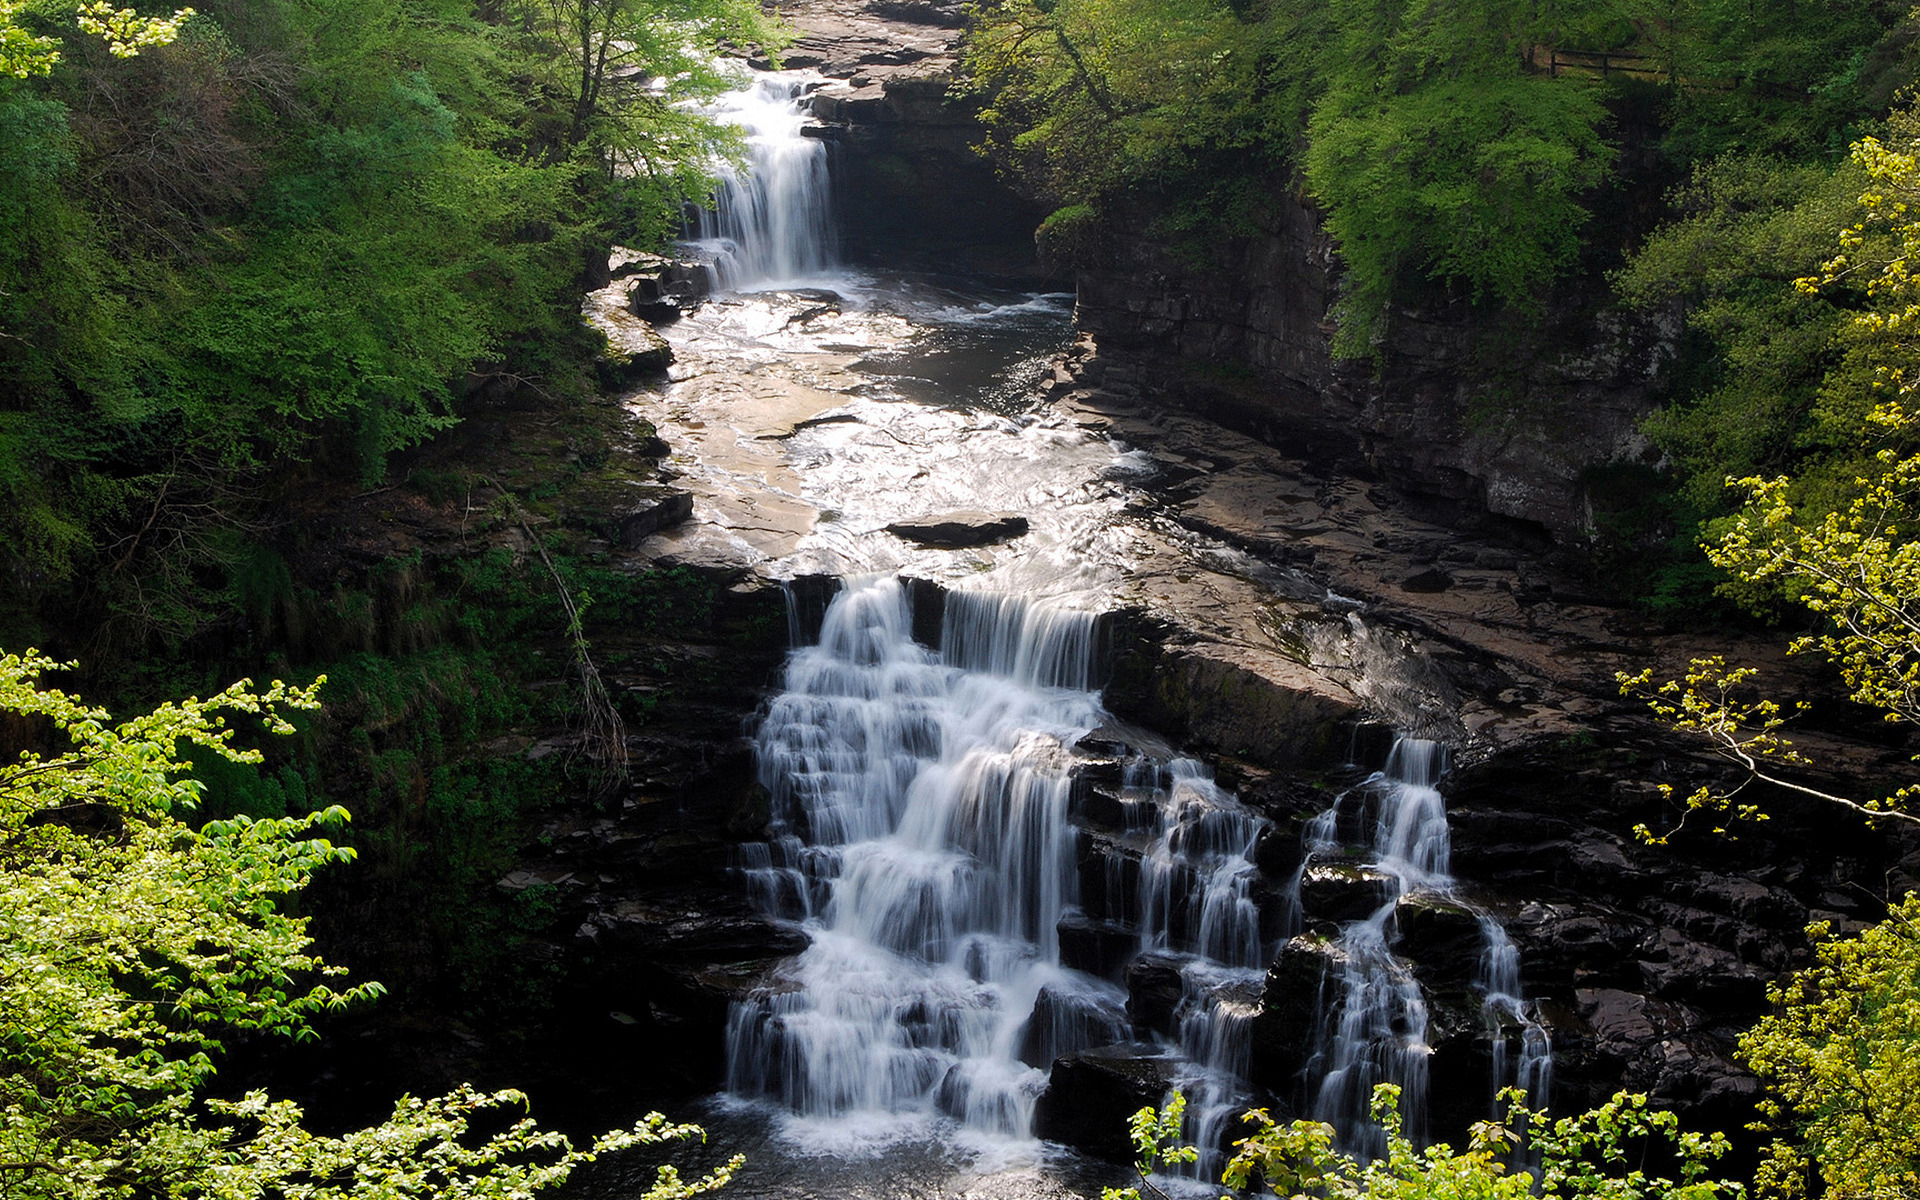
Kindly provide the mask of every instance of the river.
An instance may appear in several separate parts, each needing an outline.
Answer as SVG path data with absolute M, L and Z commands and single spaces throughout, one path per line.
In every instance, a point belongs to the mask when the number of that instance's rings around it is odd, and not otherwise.
M 1401 1083 L 1416 1127 L 1425 1076 L 1427 1013 L 1419 984 L 1392 952 L 1399 906 L 1423 898 L 1462 907 L 1446 869 L 1440 747 L 1406 736 L 1381 771 L 1330 802 L 1291 881 L 1265 879 L 1253 860 L 1270 823 L 1157 735 L 1117 724 L 1101 703 L 1103 612 L 1178 601 L 1189 624 L 1215 620 L 1223 633 L 1282 602 L 1347 616 L 1349 606 L 1309 579 L 1158 519 L 1141 486 L 1178 464 L 1109 439 L 1038 388 L 1071 340 L 1071 296 L 839 263 L 826 146 L 806 135 L 805 76 L 764 76 L 716 110 L 748 133 L 751 164 L 723 182 L 719 208 L 689 240 L 712 269 L 717 296 L 665 331 L 678 356 L 669 387 L 633 400 L 671 448 L 670 464 L 695 499 L 695 520 L 650 545 L 657 562 L 744 566 L 772 579 L 835 578 L 825 612 L 795 612 L 795 648 L 755 731 L 760 777 L 774 801 L 768 840 L 741 848 L 738 875 L 767 916 L 799 926 L 811 943 L 733 1007 L 727 1091 L 692 1113 L 713 1135 L 694 1161 L 749 1155 L 729 1195 L 751 1197 L 1092 1196 L 1125 1173 L 1046 1141 L 1048 1068 L 1060 1057 L 1118 1044 L 1190 1096 L 1189 1134 L 1209 1150 L 1201 1173 L 1214 1172 L 1235 1111 L 1267 1099 L 1248 1082 L 1250 1041 L 1269 961 L 1311 922 L 1300 891 L 1314 861 L 1366 865 L 1374 899 L 1346 920 L 1307 928 L 1338 956 L 1299 1090 L 1305 1107 L 1365 1149 L 1364 1100 L 1375 1082 Z M 1476 985 L 1497 1050 L 1487 1089 L 1519 1080 L 1544 1098 L 1549 1057 L 1496 920 L 1477 914 L 1486 930 Z M 1019 521 L 975 546 L 940 548 L 887 528 L 961 512 Z M 1157 972 L 1171 992 L 1157 1017 L 1146 1014 L 1138 980 Z M 631 1163 L 599 1177 L 613 1195 L 641 1191 Z

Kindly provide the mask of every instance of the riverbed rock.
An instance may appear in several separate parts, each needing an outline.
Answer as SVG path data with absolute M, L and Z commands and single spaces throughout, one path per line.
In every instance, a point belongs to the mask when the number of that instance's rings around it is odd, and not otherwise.
M 630 308 L 627 287 L 621 283 L 589 293 L 583 302 L 582 315 L 588 325 L 605 340 L 597 362 L 598 368 L 610 385 L 623 385 L 664 373 L 674 360 L 672 348 L 650 323 L 634 313 Z
M 1047 1069 L 1069 1046 L 1105 1045 L 1127 1036 L 1126 1020 L 1108 996 L 1097 996 L 1047 985 L 1038 992 L 1033 1011 L 1021 1036 L 1020 1061 L 1035 1068 Z
M 1215 643 L 1162 646 L 1135 643 L 1136 652 L 1116 655 L 1115 674 L 1106 691 L 1107 704 L 1125 718 L 1183 737 L 1191 744 L 1241 757 L 1264 766 L 1324 766 L 1343 761 L 1364 707 L 1357 696 L 1341 684 L 1274 651 L 1249 646 Z
M 1300 881 L 1299 897 L 1302 918 L 1308 922 L 1335 925 L 1366 918 L 1385 904 L 1397 882 L 1389 873 L 1371 865 L 1315 861 L 1305 868 Z
M 1318 1031 L 1321 998 L 1329 977 L 1344 968 L 1344 953 L 1332 941 L 1304 936 L 1289 940 L 1269 968 L 1261 998 L 1261 1010 L 1252 1023 L 1252 1076 L 1254 1081 L 1284 1096 L 1294 1093 L 1299 1075 L 1313 1052 Z
M 1393 947 L 1398 956 L 1409 961 L 1424 985 L 1437 983 L 1463 986 L 1477 977 L 1486 941 L 1479 914 L 1455 900 L 1428 892 L 1414 892 L 1400 899 L 1394 914 L 1398 935 Z
M 973 510 L 957 510 L 932 516 L 893 523 L 886 526 L 887 531 L 903 539 L 929 548 L 948 549 L 972 548 L 1011 540 L 1025 535 L 1030 527 L 1027 518 L 1016 514 L 992 513 Z
M 1062 965 L 1097 977 L 1117 979 L 1138 947 L 1138 932 L 1118 923 L 1071 916 L 1060 920 L 1057 930 Z
M 1180 960 L 1164 954 L 1144 954 L 1127 964 L 1125 973 L 1128 992 L 1127 1010 L 1137 1032 L 1174 1033 L 1174 1017 L 1185 992 Z

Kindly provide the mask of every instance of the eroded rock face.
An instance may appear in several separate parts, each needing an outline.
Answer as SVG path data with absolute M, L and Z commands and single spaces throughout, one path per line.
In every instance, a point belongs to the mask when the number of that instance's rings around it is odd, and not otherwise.
M 1102 348 L 1088 379 L 1180 405 L 1342 470 L 1363 473 L 1463 515 L 1489 514 L 1537 526 L 1563 541 L 1584 537 L 1592 520 L 1586 473 L 1604 464 L 1652 464 L 1660 456 L 1638 429 L 1652 406 L 1651 391 L 1675 330 L 1612 311 L 1602 282 L 1563 287 L 1541 318 L 1488 313 L 1463 301 L 1394 309 L 1387 318 L 1379 363 L 1338 361 L 1329 353 L 1330 311 L 1338 290 L 1338 264 L 1318 212 L 1280 180 L 1258 234 L 1218 248 L 1225 261 L 1196 272 L 1143 236 L 1116 231 L 1096 264 L 1079 272 L 1078 323 Z M 1435 573 L 1408 581 L 1416 590 L 1444 586 Z M 1245 369 L 1241 378 L 1219 370 L 1225 364 Z
M 651 376 L 663 375 L 673 361 L 673 350 L 648 321 L 636 314 L 631 305 L 630 286 L 624 280 L 588 294 L 583 302 L 582 315 L 588 325 L 605 340 L 597 365 L 606 382 L 614 386 L 628 385 Z
M 1122 654 L 1105 695 L 1113 711 L 1206 749 L 1242 757 L 1269 766 L 1326 766 L 1343 760 L 1349 748 L 1351 730 L 1361 717 L 1362 704 L 1349 690 L 1325 676 L 1276 652 L 1248 646 L 1208 643 L 1168 646 L 1135 635 L 1129 645 L 1139 653 Z
M 910 266 L 965 270 L 1003 277 L 1037 278 L 1048 274 L 1035 252 L 1033 233 L 1046 211 L 1017 193 L 973 147 L 981 140 L 976 101 L 951 95 L 950 88 L 964 16 L 963 6 L 950 0 L 801 0 L 781 7 L 801 35 L 783 56 L 784 65 L 816 69 L 831 80 L 813 97 L 812 110 L 825 125 L 818 132 L 831 146 L 837 206 L 845 221 L 844 245 L 854 256 Z

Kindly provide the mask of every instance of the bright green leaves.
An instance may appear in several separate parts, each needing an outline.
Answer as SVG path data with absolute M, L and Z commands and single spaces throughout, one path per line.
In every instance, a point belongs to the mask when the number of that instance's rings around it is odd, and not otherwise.
M 1352 357 L 1364 354 L 1394 289 L 1411 273 L 1463 286 L 1474 298 L 1524 306 L 1577 255 L 1587 214 L 1581 196 L 1600 180 L 1610 153 L 1597 131 L 1605 112 L 1592 88 L 1522 75 L 1517 64 L 1494 76 L 1431 79 L 1403 91 L 1358 87 L 1337 87 L 1315 108 L 1303 163 L 1307 186 L 1326 208 L 1327 222 L 1349 270 L 1334 348 Z
M 1730 1148 L 1725 1136 L 1682 1133 L 1675 1113 L 1648 1108 L 1646 1096 L 1621 1093 L 1600 1108 L 1572 1117 L 1554 1119 L 1525 1109 L 1523 1093 L 1510 1088 L 1500 1096 L 1507 1117 L 1474 1126 L 1464 1152 L 1443 1143 L 1420 1149 L 1406 1135 L 1399 1121 L 1400 1089 L 1384 1083 L 1375 1089 L 1370 1110 L 1384 1137 L 1384 1153 L 1364 1159 L 1336 1149 L 1333 1127 L 1314 1121 L 1277 1122 L 1264 1110 L 1249 1111 L 1243 1119 L 1254 1131 L 1236 1144 L 1221 1181 L 1237 1191 L 1332 1200 L 1526 1200 L 1538 1196 L 1582 1200 L 1738 1200 L 1745 1192 L 1739 1184 L 1707 1178 L 1712 1163 Z M 1143 1108 L 1130 1122 L 1144 1184 L 1155 1163 L 1192 1162 L 1195 1148 L 1178 1143 L 1185 1099 L 1177 1093 L 1162 1112 Z M 1104 1200 L 1138 1200 L 1138 1189 L 1109 1189 Z M 1664 1177 L 1645 1169 L 1650 1160 L 1676 1172 Z M 1533 1171 L 1514 1164 L 1522 1153 L 1538 1165 Z
M 1257 173 L 1277 147 L 1267 135 L 1259 73 L 1263 30 L 1222 0 L 992 0 L 974 5 L 965 61 L 970 86 L 984 98 L 990 145 L 1022 169 L 1034 185 L 1066 207 L 1098 212 L 1139 187 L 1173 196 L 1176 206 L 1206 206 L 1215 200 L 1214 187 L 1228 177 Z M 1214 209 L 1211 220 L 1229 225 L 1246 215 Z
M 57 664 L 31 653 L 0 656 L 0 711 L 15 729 L 42 729 L 57 751 L 27 753 L 0 767 L 0 1171 L 8 1200 L 325 1200 L 358 1196 L 388 1200 L 518 1199 L 563 1181 L 574 1168 L 604 1152 L 702 1135 L 655 1114 L 582 1150 L 523 1119 L 504 1124 L 494 1115 L 525 1105 L 518 1093 L 481 1094 L 466 1087 L 436 1100 L 401 1099 L 388 1122 L 338 1137 L 318 1137 L 303 1127 L 301 1109 L 254 1092 L 232 1102 L 202 1096 L 227 1033 L 242 1029 L 305 1038 L 311 1016 L 380 993 L 376 984 L 340 989 L 327 982 L 340 973 L 313 955 L 304 919 L 282 909 L 320 869 L 352 854 L 315 835 L 347 821 L 339 807 L 288 819 L 231 818 L 196 828 L 185 820 L 198 789 L 184 771 L 188 747 L 237 763 L 258 762 L 259 752 L 234 747 L 235 718 L 246 717 L 274 733 L 288 733 L 288 713 L 315 708 L 315 690 L 276 683 L 260 692 L 243 681 L 207 700 L 187 699 L 122 722 L 40 682 Z M 723 1185 L 737 1160 L 691 1182 L 665 1166 L 644 1200 L 683 1200 Z
M 1741 1038 L 1741 1054 L 1770 1089 L 1762 1110 L 1779 1139 L 1762 1165 L 1757 1182 L 1763 1195 L 1785 1197 L 1806 1196 L 1810 1174 L 1818 1173 L 1827 1196 L 1840 1200 L 1912 1194 L 1920 1188 L 1920 898 L 1908 897 L 1885 922 L 1849 939 L 1820 942 L 1815 966 L 1770 991 L 1777 1010 Z
M 170 17 L 143 16 L 133 8 L 117 9 L 105 0 L 89 0 L 76 6 L 69 4 L 61 6 L 83 32 L 101 39 L 115 57 L 136 57 L 142 49 L 169 44 L 178 36 L 182 25 L 193 16 L 192 8 L 182 8 Z M 44 17 L 52 15 L 45 4 L 32 4 L 30 0 L 0 0 L 0 77 L 23 79 L 50 73 L 61 60 L 60 41 L 55 37 L 34 33 L 23 26 L 20 19 L 31 7 Z
M 1920 387 L 1920 287 L 1909 267 L 1920 248 L 1920 163 L 1908 149 L 1920 143 L 1920 129 L 1911 115 L 1894 124 L 1902 139 L 1893 147 L 1867 138 L 1855 148 L 1855 164 L 1868 183 L 1853 217 L 1839 234 L 1840 253 L 1796 285 L 1806 294 L 1845 287 L 1865 301 L 1836 331 L 1837 360 L 1819 389 L 1830 427 L 1849 431 L 1848 443 L 1815 477 L 1817 487 L 1785 476 L 1727 479 L 1745 500 L 1743 511 L 1719 525 L 1705 548 L 1712 562 L 1731 576 L 1726 590 L 1748 601 L 1783 595 L 1814 613 L 1823 626 L 1791 644 L 1791 653 L 1818 652 L 1838 667 L 1853 699 L 1896 722 L 1920 724 L 1920 460 L 1913 448 Z M 1703 808 L 1752 818 L 1758 811 L 1732 798 L 1755 778 L 1872 816 L 1920 822 L 1906 807 L 1920 789 L 1906 787 L 1890 797 L 1862 802 L 1817 791 L 1767 773 L 1766 764 L 1798 765 L 1801 761 L 1776 731 L 1782 723 L 1779 704 L 1739 696 L 1752 670 L 1729 671 L 1717 660 L 1698 661 L 1684 682 L 1667 683 L 1648 698 L 1656 715 L 1680 731 L 1703 738 L 1716 753 L 1740 767 L 1744 779 L 1730 791 L 1701 790 L 1688 800 L 1689 812 Z M 1623 690 L 1645 689 L 1651 676 L 1621 676 Z

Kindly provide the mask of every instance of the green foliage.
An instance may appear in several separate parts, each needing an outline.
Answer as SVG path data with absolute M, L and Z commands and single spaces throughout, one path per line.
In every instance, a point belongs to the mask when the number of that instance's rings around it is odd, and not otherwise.
M 1712 1162 L 1730 1147 L 1724 1135 L 1682 1132 L 1674 1112 L 1649 1109 L 1644 1096 L 1621 1093 L 1601 1107 L 1581 1115 L 1556 1119 L 1525 1109 L 1523 1092 L 1511 1088 L 1501 1094 L 1505 1120 L 1476 1124 L 1465 1152 L 1443 1143 L 1420 1149 L 1405 1135 L 1401 1123 L 1399 1090 L 1387 1083 L 1376 1088 L 1370 1109 L 1383 1137 L 1383 1153 L 1363 1158 L 1335 1149 L 1333 1127 L 1314 1121 L 1275 1122 L 1264 1109 L 1244 1115 L 1254 1132 L 1236 1144 L 1221 1181 L 1238 1192 L 1342 1200 L 1520 1200 L 1540 1196 L 1602 1200 L 1714 1200 L 1745 1195 L 1740 1184 L 1707 1178 Z M 1163 1112 L 1141 1109 L 1130 1124 L 1144 1184 L 1154 1163 L 1192 1162 L 1196 1152 L 1191 1146 L 1166 1147 L 1178 1137 L 1184 1101 L 1177 1093 Z M 1648 1160 L 1672 1162 L 1678 1177 L 1654 1175 L 1645 1166 Z M 1138 1189 L 1109 1189 L 1105 1200 L 1139 1200 Z M 1531 1169 L 1514 1165 L 1521 1150 L 1538 1164 Z
M 731 136 L 684 105 L 731 82 L 715 45 L 779 40 L 753 0 L 609 0 L 475 7 L 460 0 L 215 0 L 163 19 L 112 8 L 47 1 L 1 8 L 0 85 L 0 563 L 25 584 L 18 605 L 87 605 L 103 650 L 181 643 L 254 600 L 244 579 L 277 491 L 306 464 L 364 486 L 382 478 L 388 456 L 454 423 L 471 377 L 505 372 L 564 398 L 590 385 L 588 340 L 578 324 L 577 277 L 615 234 L 641 243 L 668 235 L 685 200 L 705 195 L 710 165 Z
M 1417 297 L 1434 283 L 1483 303 L 1525 307 L 1574 263 L 1614 252 L 1623 230 L 1590 228 L 1591 203 L 1616 153 L 1605 137 L 1610 105 L 1651 107 L 1663 123 L 1666 160 L 1685 170 L 1716 155 L 1768 153 L 1792 164 L 1835 154 L 1853 125 L 1882 110 L 1905 73 L 1896 12 L 1869 0 L 1814 5 L 1695 0 L 1682 3 L 1519 5 L 1500 0 L 1179 0 L 994 0 L 975 4 L 965 63 L 974 90 L 985 97 L 990 147 L 1056 204 L 1113 216 L 1147 199 L 1167 213 L 1162 229 L 1218 239 L 1258 220 L 1265 193 L 1290 175 L 1323 209 L 1348 273 L 1334 348 L 1345 355 L 1366 355 L 1390 301 Z M 1628 70 L 1557 66 L 1557 48 L 1613 54 Z
M 1396 285 L 1412 275 L 1464 287 L 1474 299 L 1524 306 L 1579 253 L 1581 228 L 1589 217 L 1581 196 L 1598 182 L 1608 153 L 1597 131 L 1605 112 L 1591 87 L 1525 75 L 1516 61 L 1505 66 L 1426 78 L 1399 90 L 1350 80 L 1331 88 L 1313 111 L 1303 169 L 1308 188 L 1323 205 L 1350 277 L 1339 307 L 1335 350 L 1353 356 L 1365 354 Z M 1416 43 L 1399 53 L 1418 64 L 1445 53 Z M 1492 32 L 1436 23 L 1463 38 Z
M 435 1100 L 402 1099 L 388 1123 L 333 1139 L 306 1131 L 299 1108 L 254 1092 L 235 1102 L 205 1098 L 224 1036 L 247 1029 L 305 1038 L 312 1015 L 378 994 L 377 984 L 335 989 L 339 973 L 312 954 L 305 920 L 284 910 L 320 868 L 353 856 L 312 832 L 341 828 L 347 816 L 339 807 L 287 817 L 187 823 L 203 788 L 187 772 L 190 751 L 237 765 L 259 762 L 260 752 L 235 748 L 233 716 L 257 716 L 269 732 L 290 733 L 289 714 L 316 707 L 315 687 L 232 685 L 209 700 L 187 699 L 114 725 L 107 714 L 39 682 L 59 665 L 32 653 L 0 656 L 0 709 L 16 729 L 38 727 L 53 752 L 26 750 L 0 768 L 0 1165 L 9 1197 L 90 1200 L 129 1197 L 446 1197 L 520 1195 L 563 1181 L 575 1166 L 606 1150 L 698 1134 L 655 1115 L 582 1151 L 523 1120 L 486 1138 L 469 1136 L 471 1116 L 524 1103 L 515 1092 L 484 1095 L 465 1089 Z M 690 1184 L 665 1169 L 650 1197 L 678 1200 L 723 1184 L 737 1163 Z
M 1741 1054 L 1770 1089 L 1762 1110 L 1777 1138 L 1758 1175 L 1759 1190 L 1766 1195 L 1793 1197 L 1808 1195 L 1810 1178 L 1817 1175 L 1827 1196 L 1842 1200 L 1913 1193 L 1920 1185 L 1920 924 L 1920 898 L 1908 897 L 1885 921 L 1854 938 L 1820 941 L 1817 964 L 1769 991 L 1776 1010 L 1741 1038 Z M 1824 926 L 1809 931 L 1824 937 Z
M 1910 332 L 1920 317 L 1920 283 L 1909 266 L 1920 249 L 1920 159 L 1873 139 L 1863 139 L 1854 150 L 1855 165 L 1866 179 L 1857 217 L 1840 232 L 1840 253 L 1795 286 L 1808 295 L 1844 285 L 1863 295 L 1860 309 L 1848 315 L 1835 335 L 1835 365 L 1820 382 L 1814 406 L 1816 418 L 1836 435 L 1837 450 L 1798 478 L 1753 476 L 1726 481 L 1744 498 L 1744 510 L 1717 526 L 1707 557 L 1730 576 L 1725 590 L 1754 604 L 1785 596 L 1824 622 L 1816 632 L 1793 640 L 1790 653 L 1817 652 L 1837 666 L 1855 702 L 1880 712 L 1889 723 L 1920 724 L 1920 539 L 1916 539 L 1920 468 L 1912 434 L 1920 411 L 1920 345 Z M 1814 789 L 1775 774 L 1772 767 L 1809 765 L 1777 731 L 1785 723 L 1779 702 L 1740 694 L 1755 672 L 1712 658 L 1697 660 L 1685 680 L 1664 683 L 1647 696 L 1656 716 L 1740 768 L 1741 780 L 1731 790 L 1703 787 L 1687 800 L 1687 813 L 1704 810 L 1748 820 L 1765 816 L 1757 806 L 1735 798 L 1752 781 L 1763 781 L 1867 816 L 1920 823 L 1907 807 L 1920 789 L 1910 786 L 1866 803 Z M 1895 125 L 1910 148 L 1920 143 L 1920 124 L 1911 115 Z M 1648 693 L 1652 675 L 1620 675 L 1622 691 Z

